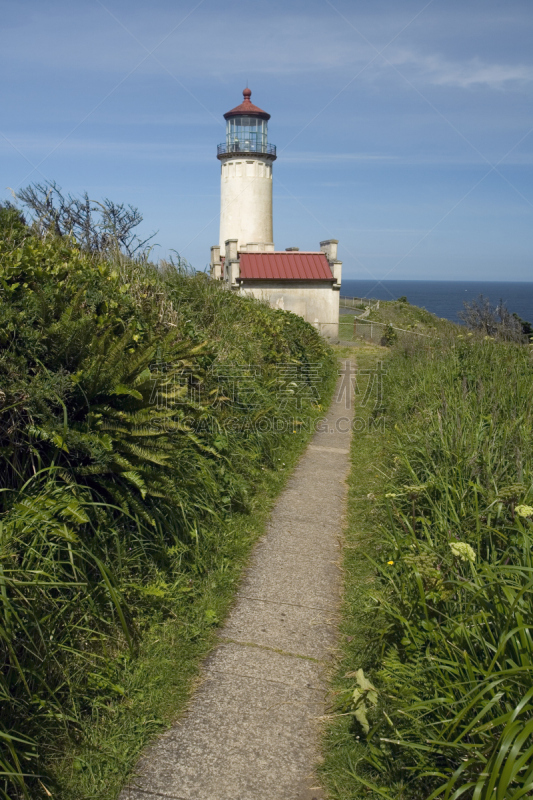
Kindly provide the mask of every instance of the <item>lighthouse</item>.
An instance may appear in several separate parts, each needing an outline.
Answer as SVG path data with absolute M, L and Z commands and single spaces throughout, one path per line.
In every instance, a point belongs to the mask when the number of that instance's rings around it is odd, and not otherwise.
M 255 244 L 263 251 L 268 244 L 273 248 L 272 203 L 272 165 L 276 158 L 276 147 L 268 142 L 268 122 L 270 115 L 251 102 L 251 90 L 247 87 L 243 92 L 243 102 L 223 115 L 226 121 L 226 140 L 217 146 L 217 157 L 221 163 L 221 191 L 220 244 L 222 253 L 227 239 L 236 239 L 239 251 L 244 245 Z
M 220 163 L 221 184 L 220 243 L 211 247 L 211 278 L 223 281 L 227 288 L 267 302 L 274 307 L 298 314 L 312 324 L 327 338 L 336 338 L 338 334 L 339 300 L 342 264 L 337 258 L 337 239 L 330 239 L 320 242 L 320 250 L 300 252 L 299 247 L 291 247 L 283 251 L 275 251 L 273 239 L 272 200 L 272 167 L 276 157 L 276 146 L 268 142 L 268 123 L 270 115 L 251 102 L 251 89 L 245 88 L 242 103 L 224 114 L 226 122 L 226 138 L 217 148 L 217 157 Z

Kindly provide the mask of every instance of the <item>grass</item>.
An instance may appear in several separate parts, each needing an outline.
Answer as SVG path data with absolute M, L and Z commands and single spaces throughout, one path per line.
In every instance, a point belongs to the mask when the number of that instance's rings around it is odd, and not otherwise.
M 367 319 L 379 322 L 391 324 L 398 327 L 433 336 L 452 331 L 456 326 L 447 320 L 440 318 L 423 308 L 414 306 L 409 303 L 396 300 L 394 301 L 380 301 L 379 309 L 372 309 Z
M 343 657 L 336 683 L 335 712 L 327 739 L 324 775 L 332 798 L 383 797 L 410 800 L 466 798 L 507 800 L 529 796 L 533 790 L 533 695 L 530 679 L 533 662 L 533 563 L 533 496 L 531 358 L 529 348 L 458 333 L 423 346 L 397 345 L 387 361 L 386 434 L 379 439 L 377 432 L 355 437 L 347 556 Z
M 374 327 L 373 338 L 376 343 L 382 338 L 392 333 L 386 328 L 391 325 L 397 336 L 392 335 L 392 339 L 398 338 L 404 341 L 415 341 L 420 337 L 429 337 L 434 338 L 448 335 L 457 328 L 453 323 L 439 318 L 424 309 L 399 301 L 380 301 L 380 309 L 372 309 L 360 324 L 370 327 L 369 323 L 375 322 L 381 324 Z M 361 335 L 355 333 L 354 324 L 358 319 L 357 315 L 348 313 L 340 315 L 339 322 L 339 336 L 341 340 L 351 342 L 361 341 Z
M 364 748 L 354 736 L 352 715 L 341 712 L 347 694 L 353 693 L 353 667 L 368 669 L 373 663 L 375 657 L 374 648 L 368 644 L 373 637 L 373 614 L 368 612 L 368 605 L 375 582 L 375 570 L 366 555 L 377 555 L 380 541 L 376 535 L 376 525 L 380 515 L 374 499 L 383 492 L 387 453 L 387 431 L 368 425 L 353 432 L 351 447 L 352 468 L 348 481 L 349 488 L 343 564 L 344 583 L 343 602 L 340 630 L 340 652 L 338 668 L 332 687 L 332 712 L 324 745 L 324 761 L 319 772 L 332 800 L 354 800 L 362 795 L 360 784 L 355 784 L 351 776 L 352 762 L 364 753 Z M 377 362 L 386 359 L 390 354 L 390 349 L 361 342 L 351 347 L 335 348 L 339 356 L 355 358 L 358 369 L 375 369 Z M 355 415 L 370 422 L 376 393 L 365 408 L 356 407 Z

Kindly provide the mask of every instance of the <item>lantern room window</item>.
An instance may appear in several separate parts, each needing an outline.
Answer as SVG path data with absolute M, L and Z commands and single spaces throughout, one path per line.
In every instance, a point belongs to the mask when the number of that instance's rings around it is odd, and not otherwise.
M 266 152 L 267 138 L 267 121 L 259 118 L 246 116 L 236 116 L 228 119 L 226 127 L 226 144 L 230 152 Z

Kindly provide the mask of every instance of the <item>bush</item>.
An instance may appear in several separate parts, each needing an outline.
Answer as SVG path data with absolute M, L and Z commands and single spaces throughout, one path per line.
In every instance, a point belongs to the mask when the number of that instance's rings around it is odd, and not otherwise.
M 23 214 L 10 202 L 6 202 L 0 205 L 0 238 L 8 241 L 13 245 L 18 245 L 29 233 Z
M 501 299 L 497 306 L 493 306 L 481 293 L 478 298 L 470 302 L 464 302 L 464 309 L 457 314 L 471 331 L 475 331 L 491 337 L 495 337 L 502 340 L 520 342 L 524 335 L 523 325 L 527 325 L 515 314 L 511 314 Z
M 381 343 L 384 346 L 391 346 L 396 343 L 398 339 L 398 335 L 397 333 L 391 324 L 388 324 L 385 329 L 384 335 Z
M 81 249 L 69 236 L 40 238 L 25 231 L 22 237 L 5 236 L 0 241 L 0 471 L 1 576 L 0 647 L 4 667 L 0 679 L 0 761 L 4 797 L 45 797 L 46 775 L 58 737 L 72 735 L 93 706 L 121 696 L 120 665 L 129 652 L 133 656 L 149 620 L 176 614 L 188 601 L 194 581 L 223 556 L 225 527 L 234 514 L 252 509 L 254 494 L 266 470 L 273 470 L 288 438 L 287 428 L 258 424 L 275 416 L 300 426 L 313 414 L 335 376 L 329 348 L 313 328 L 298 317 L 228 293 L 202 275 L 192 276 L 183 264 L 152 265 L 118 256 L 109 261 Z

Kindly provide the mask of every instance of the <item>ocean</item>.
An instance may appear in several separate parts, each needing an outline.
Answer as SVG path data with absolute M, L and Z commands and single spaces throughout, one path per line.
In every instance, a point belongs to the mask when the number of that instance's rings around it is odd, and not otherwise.
M 523 319 L 533 323 L 533 282 L 434 281 L 398 280 L 385 280 L 379 284 L 374 280 L 352 280 L 348 279 L 341 282 L 341 297 L 369 297 L 382 300 L 392 300 L 405 295 L 411 304 L 425 308 L 439 317 L 448 319 L 455 322 L 460 322 L 457 313 L 462 310 L 464 301 L 471 301 L 483 293 L 495 305 L 502 299 L 510 312 L 515 312 Z

